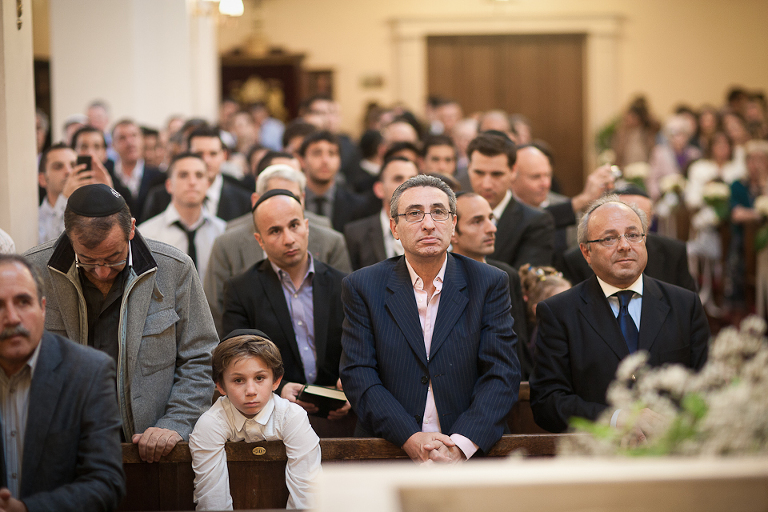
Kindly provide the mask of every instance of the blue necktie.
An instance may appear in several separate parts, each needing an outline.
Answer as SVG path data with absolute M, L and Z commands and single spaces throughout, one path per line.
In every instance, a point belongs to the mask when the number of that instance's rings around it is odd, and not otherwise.
M 635 292 L 630 290 L 625 290 L 613 294 L 618 297 L 620 305 L 620 311 L 618 317 L 618 322 L 628 348 L 630 353 L 636 352 L 638 348 L 638 342 L 639 334 L 635 323 L 628 310 L 628 306 L 631 299 Z

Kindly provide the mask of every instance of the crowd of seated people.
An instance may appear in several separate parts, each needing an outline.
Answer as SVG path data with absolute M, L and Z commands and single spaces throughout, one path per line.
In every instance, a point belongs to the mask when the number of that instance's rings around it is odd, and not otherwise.
M 681 103 L 663 124 L 655 120 L 645 99 L 640 96 L 631 103 L 617 125 L 612 142 L 616 162 L 623 168 L 640 169 L 631 176 L 634 182 L 644 187 L 655 204 L 657 233 L 687 241 L 690 271 L 697 281 L 702 301 L 709 316 L 725 324 L 735 323 L 751 311 L 766 316 L 765 303 L 758 291 L 768 269 L 757 263 L 762 259 L 754 256 L 763 248 L 755 235 L 765 221 L 765 214 L 754 206 L 758 198 L 767 194 L 766 172 L 768 120 L 765 94 L 761 91 L 750 91 L 740 86 L 728 90 L 722 106 L 704 105 L 697 109 Z
M 44 282 L 47 302 L 40 300 L 47 330 L 108 353 L 115 365 L 121 441 L 136 443 L 144 460 L 157 461 L 191 433 L 200 414 L 210 407 L 214 384 L 232 400 L 219 414 L 226 428 L 246 428 L 262 411 L 319 416 L 318 405 L 302 400 L 305 385 L 317 384 L 349 391 L 350 403 L 323 413 L 321 419 L 331 423 L 357 417 L 360 432 L 384 437 L 399 445 L 416 461 L 458 461 L 488 450 L 501 434 L 502 415 L 493 415 L 494 428 L 479 427 L 489 412 L 467 398 L 477 396 L 508 409 L 516 399 L 518 381 L 530 378 L 534 414 L 542 427 L 562 431 L 570 413 L 594 417 L 605 408 L 600 386 L 607 385 L 618 359 L 605 367 L 587 402 L 575 408 L 553 389 L 568 386 L 570 399 L 582 401 L 577 367 L 563 375 L 563 354 L 584 341 L 552 314 L 582 298 L 586 303 L 613 288 L 635 296 L 607 299 L 626 339 L 616 354 L 638 350 L 639 304 L 644 292 L 679 298 L 689 310 L 698 351 L 683 363 L 700 368 L 708 335 L 700 303 L 714 317 L 746 313 L 755 300 L 755 285 L 746 271 L 755 226 L 765 220 L 760 198 L 768 193 L 768 122 L 764 95 L 734 88 L 723 107 L 679 108 L 662 124 L 654 119 L 644 98 L 633 101 L 613 131 L 613 153 L 584 179 L 584 189 L 571 198 L 557 193 L 553 157 L 557 142 L 536 140 L 536 127 L 522 115 L 493 110 L 465 115 L 459 102 L 431 97 L 423 120 L 402 106 L 369 105 L 359 143 L 341 130 L 339 105 L 322 95 L 303 101 L 298 118 L 282 121 L 271 117 L 264 104 L 244 105 L 226 98 L 215 123 L 173 115 L 160 130 L 125 117 L 110 125 L 108 105 L 100 100 L 66 122 L 66 141 L 44 147 L 47 118 L 37 111 L 40 200 L 39 246 L 27 252 L 30 269 L 13 267 L 15 272 Z M 275 345 L 267 370 L 261 355 L 240 375 L 211 378 L 211 356 L 219 341 L 252 330 Z M 462 352 L 458 338 L 473 340 L 466 375 L 449 386 L 429 369 L 445 363 L 429 348 Z M 263 371 L 280 407 L 257 407 L 234 390 Z M 414 351 L 414 361 L 397 358 L 380 341 L 401 337 Z M 279 433 L 254 434 L 221 434 L 220 439 L 282 439 Z M 617 271 L 610 250 L 635 256 Z M 504 367 L 491 386 L 489 360 Z M 571 328 L 589 330 L 593 325 L 574 316 Z M 682 319 L 670 314 L 663 325 L 671 332 Z M 284 419 L 264 417 L 263 429 Z M 608 309 L 591 311 L 601 323 Z M 624 416 L 616 410 L 612 424 L 623 424 Z M 455 432 L 441 432 L 440 425 L 456 425 Z M 442 412 L 450 391 L 451 414 Z M 371 403 L 369 389 L 383 402 Z M 457 326 L 449 333 L 440 323 Z

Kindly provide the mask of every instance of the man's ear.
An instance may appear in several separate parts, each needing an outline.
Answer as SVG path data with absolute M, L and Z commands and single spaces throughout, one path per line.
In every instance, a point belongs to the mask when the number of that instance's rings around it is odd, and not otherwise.
M 260 247 L 264 250 L 264 247 L 263 242 L 261 236 L 258 232 L 255 232 L 254 235 L 255 238 Z
M 168 177 L 165 182 L 165 188 L 169 195 L 172 193 L 171 184 L 171 179 L 172 178 Z
M 579 247 L 584 258 L 586 260 L 590 267 L 591 267 L 591 257 L 588 244 L 580 243 Z
M 377 180 L 373 185 L 373 191 L 375 196 L 379 199 L 383 199 L 384 196 L 383 185 L 381 181 Z
M 45 174 L 45 172 L 41 172 L 39 173 L 38 174 L 38 182 L 39 186 L 43 188 L 47 188 L 47 180 Z
M 390 228 L 394 238 L 397 240 L 401 239 L 397 233 L 397 225 L 394 219 L 390 218 Z
M 128 239 L 129 241 L 133 239 L 135 235 L 136 221 L 135 217 L 134 219 L 133 217 L 131 220 L 131 226 Z

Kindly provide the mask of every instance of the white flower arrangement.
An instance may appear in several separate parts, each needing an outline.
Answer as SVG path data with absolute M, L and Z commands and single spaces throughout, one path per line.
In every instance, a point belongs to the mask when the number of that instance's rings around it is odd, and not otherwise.
M 588 435 L 564 439 L 558 447 L 559 454 L 598 455 L 676 455 L 697 456 L 768 455 L 768 344 L 765 320 L 753 315 L 742 322 L 739 331 L 734 327 L 725 327 L 711 344 L 707 364 L 697 373 L 678 364 L 654 368 L 647 366 L 647 354 L 637 353 L 629 356 L 621 363 L 616 374 L 617 378 L 610 386 L 607 394 L 608 410 L 597 422 L 576 419 L 573 424 Z M 636 419 L 640 410 L 647 407 L 665 417 L 662 427 L 640 445 L 633 443 Z M 628 410 L 633 418 L 623 429 L 609 427 L 610 417 L 616 409 Z
M 714 208 L 710 206 L 703 206 L 691 219 L 691 225 L 698 231 L 699 231 L 719 225 L 720 219 Z
M 680 193 L 684 190 L 687 184 L 687 181 L 683 175 L 675 173 L 664 176 L 660 179 L 659 186 L 663 195 L 671 192 Z
M 637 162 L 626 165 L 623 170 L 623 177 L 628 180 L 633 181 L 638 179 L 645 180 L 650 172 L 650 165 L 646 162 Z
M 764 217 L 768 217 L 768 196 L 762 195 L 755 199 L 754 205 L 754 209 Z
M 605 149 L 598 154 L 597 161 L 599 166 L 613 164 L 616 160 L 616 152 L 612 149 Z
M 731 192 L 729 186 L 722 182 L 712 181 L 703 186 L 703 197 L 707 202 L 711 201 L 726 200 L 730 199 Z

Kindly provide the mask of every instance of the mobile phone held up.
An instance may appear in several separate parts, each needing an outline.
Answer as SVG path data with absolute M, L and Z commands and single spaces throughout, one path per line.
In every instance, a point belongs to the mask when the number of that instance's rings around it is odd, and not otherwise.
M 82 170 L 78 172 L 81 172 L 90 171 L 92 168 L 92 157 L 89 155 L 82 155 L 77 157 L 76 164 L 78 166 L 83 165 L 81 164 L 86 164 L 86 167 Z

